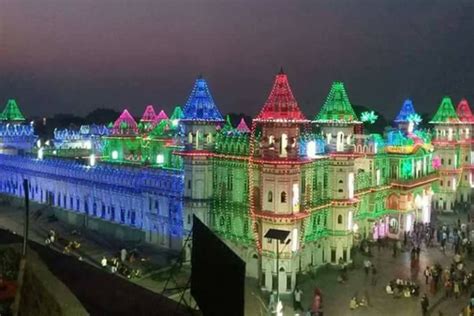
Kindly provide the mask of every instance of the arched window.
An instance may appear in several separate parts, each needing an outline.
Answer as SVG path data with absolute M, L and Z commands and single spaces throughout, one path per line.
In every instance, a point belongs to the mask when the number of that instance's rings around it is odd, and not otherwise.
M 269 145 L 274 143 L 274 136 L 272 135 L 271 134 L 268 138 L 268 143 Z
M 282 191 L 281 194 L 281 203 L 286 203 L 287 201 L 287 193 L 284 191 Z
M 273 202 L 273 195 L 272 191 L 268 191 L 268 199 L 267 197 L 268 202 Z
M 193 143 L 193 136 L 192 132 L 189 132 L 188 137 L 188 143 L 191 144 Z
M 200 144 L 199 142 L 200 134 L 201 134 L 199 130 L 197 131 L 196 132 L 195 141 L 195 145 L 196 149 L 199 149 Z
M 287 134 L 283 133 L 281 136 L 280 145 L 280 156 L 282 157 L 286 157 L 287 155 L 287 148 L 286 148 L 288 144 L 288 138 Z
M 336 151 L 338 151 L 339 152 L 344 150 L 344 133 L 342 132 L 338 132 L 337 135 L 336 147 Z
M 343 218 L 342 220 L 342 215 L 338 215 L 338 219 L 337 220 L 338 224 L 342 224 Z

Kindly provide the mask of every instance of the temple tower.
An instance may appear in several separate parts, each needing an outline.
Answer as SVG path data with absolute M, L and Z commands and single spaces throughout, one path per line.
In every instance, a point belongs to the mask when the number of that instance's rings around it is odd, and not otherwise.
M 306 213 L 300 206 L 301 178 L 301 164 L 305 162 L 298 156 L 298 141 L 302 124 L 308 122 L 300 110 L 289 85 L 287 75 L 281 70 L 276 76 L 272 90 L 261 111 L 253 122 L 251 142 L 258 133 L 255 150 L 251 150 L 251 161 L 249 169 L 251 196 L 251 212 L 256 230 L 257 245 L 261 254 L 261 285 L 268 290 L 276 290 L 279 283 L 279 293 L 292 292 L 296 282 L 296 272 L 299 271 L 300 241 L 302 237 L 302 224 Z M 285 243 L 279 243 L 279 259 L 277 265 L 277 241 L 264 238 L 265 234 L 271 229 L 287 230 L 290 234 Z
M 328 196 L 332 203 L 331 209 L 328 220 L 328 230 L 330 237 L 325 247 L 325 252 L 330 254 L 329 261 L 334 264 L 341 258 L 351 262 L 350 251 L 352 244 L 352 227 L 353 218 L 358 202 L 354 195 L 356 174 L 355 175 L 354 160 L 358 157 L 354 152 L 354 136 L 360 128 L 361 123 L 358 119 L 352 107 L 342 82 L 333 82 L 329 94 L 319 113 L 313 122 L 319 128 L 326 141 L 326 146 L 330 156 L 328 168 L 329 177 Z
M 463 98 L 459 103 L 456 109 L 456 112 L 461 122 L 458 128 L 459 134 L 460 158 L 460 163 L 462 170 L 460 182 L 456 198 L 459 206 L 464 210 L 468 210 L 470 207 L 472 199 L 472 192 L 473 177 L 471 167 L 472 169 L 472 163 L 474 158 L 472 152 L 473 148 L 472 145 L 474 121 L 474 118 L 467 100 Z
M 14 99 L 8 100 L 4 110 L 0 114 L 0 153 L 20 153 L 31 150 L 35 144 L 37 137 L 34 133 L 34 127 L 32 123 L 31 124 L 27 123 L 22 113 Z
M 214 146 L 216 130 L 224 121 L 212 97 L 206 81 L 200 76 L 196 81 L 189 97 L 183 109 L 183 115 L 180 121 L 184 135 L 184 150 L 179 154 L 183 157 L 184 173 L 184 203 L 185 207 L 184 224 L 185 230 L 189 231 L 192 226 L 192 215 L 194 214 L 200 218 L 204 223 L 209 224 L 209 217 L 210 203 L 212 196 L 213 182 L 211 157 Z
M 451 100 L 449 97 L 444 97 L 435 115 L 430 123 L 434 125 L 433 140 L 433 144 L 435 148 L 434 158 L 434 163 L 438 169 L 439 179 L 439 185 L 438 194 L 435 195 L 435 208 L 443 212 L 453 212 L 455 208 L 456 196 L 456 192 L 460 182 L 462 170 L 460 162 L 460 138 L 459 129 L 461 122 L 458 116 Z

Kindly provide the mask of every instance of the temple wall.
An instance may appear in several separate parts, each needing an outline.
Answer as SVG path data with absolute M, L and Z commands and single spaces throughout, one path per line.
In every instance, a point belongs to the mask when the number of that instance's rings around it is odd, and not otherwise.
M 182 201 L 183 177 L 181 172 L 146 168 L 132 168 L 104 165 L 89 167 L 72 160 L 58 159 L 50 159 L 40 160 L 24 156 L 0 155 L 0 193 L 20 197 L 24 196 L 22 179 L 27 178 L 30 184 L 29 197 L 33 201 L 54 207 L 57 217 L 75 225 L 81 225 L 121 239 L 143 240 L 169 248 L 180 249 L 183 236 L 183 205 Z

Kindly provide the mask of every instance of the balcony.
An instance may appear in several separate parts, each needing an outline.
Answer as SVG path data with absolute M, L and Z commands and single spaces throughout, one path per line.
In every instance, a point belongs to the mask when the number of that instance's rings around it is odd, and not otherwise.
M 392 187 L 408 190 L 409 190 L 416 187 L 425 185 L 436 181 L 439 179 L 437 174 L 436 173 L 432 173 L 423 176 L 409 179 L 395 179 L 391 180 L 391 183 Z

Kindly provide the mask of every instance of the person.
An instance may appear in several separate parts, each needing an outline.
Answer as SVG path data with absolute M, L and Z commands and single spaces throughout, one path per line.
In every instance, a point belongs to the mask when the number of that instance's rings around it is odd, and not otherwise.
M 355 296 L 351 298 L 349 306 L 351 310 L 353 310 L 357 308 L 358 306 L 357 299 Z
M 322 302 L 321 295 L 321 291 L 320 293 L 319 289 L 315 289 L 315 294 L 311 308 L 311 312 L 315 315 L 318 315 L 319 312 L 320 314 Z
M 270 294 L 268 308 L 270 312 L 274 314 L 276 311 L 276 292 L 274 291 Z
M 385 289 L 387 294 L 391 295 L 392 293 L 393 295 L 393 290 L 391 285 L 389 284 L 387 284 Z
M 112 273 L 116 273 L 118 269 L 118 262 L 117 258 L 113 258 L 112 261 L 111 267 L 111 271 Z
M 374 265 L 372 265 L 371 268 L 372 275 L 370 276 L 372 276 L 371 283 L 374 287 L 375 286 L 377 282 L 377 276 L 376 278 L 377 271 Z
M 3 279 L 3 274 L 0 274 L 0 291 L 2 291 L 6 289 L 7 288 L 5 284 L 4 277 Z
M 104 268 L 108 267 L 107 266 L 107 260 L 105 256 L 103 256 L 101 260 L 101 266 Z
M 431 272 L 430 274 L 430 270 L 429 266 L 427 266 L 424 272 L 425 280 L 425 284 L 428 284 L 429 283 L 429 279 Z
M 429 305 L 429 301 L 427 296 L 428 295 L 424 294 L 421 300 L 422 315 L 427 315 Z
M 362 295 L 361 300 L 359 302 L 359 306 L 363 307 L 361 306 L 363 306 L 367 307 L 368 305 L 368 301 L 366 297 L 364 296 L 366 295 Z
M 460 286 L 459 281 L 454 281 L 453 289 L 455 298 L 457 299 L 459 296 L 460 290 Z
M 366 259 L 364 262 L 364 268 L 366 276 L 368 276 L 370 267 L 371 267 L 371 263 L 370 260 Z
M 303 308 L 301 304 L 301 297 L 303 293 L 303 291 L 297 286 L 295 286 L 294 295 L 294 309 L 295 313 L 297 310 L 303 311 Z
M 54 243 L 56 238 L 56 232 L 54 230 L 50 230 L 50 237 L 51 243 Z
M 452 286 L 452 282 L 448 279 L 445 283 L 444 285 L 445 287 L 445 297 L 451 297 Z
M 395 258 L 397 255 L 397 246 L 395 242 L 393 242 L 392 251 L 393 249 L 393 257 Z
M 127 255 L 127 250 L 124 248 L 122 248 L 120 252 L 120 258 L 121 262 L 125 262 Z

